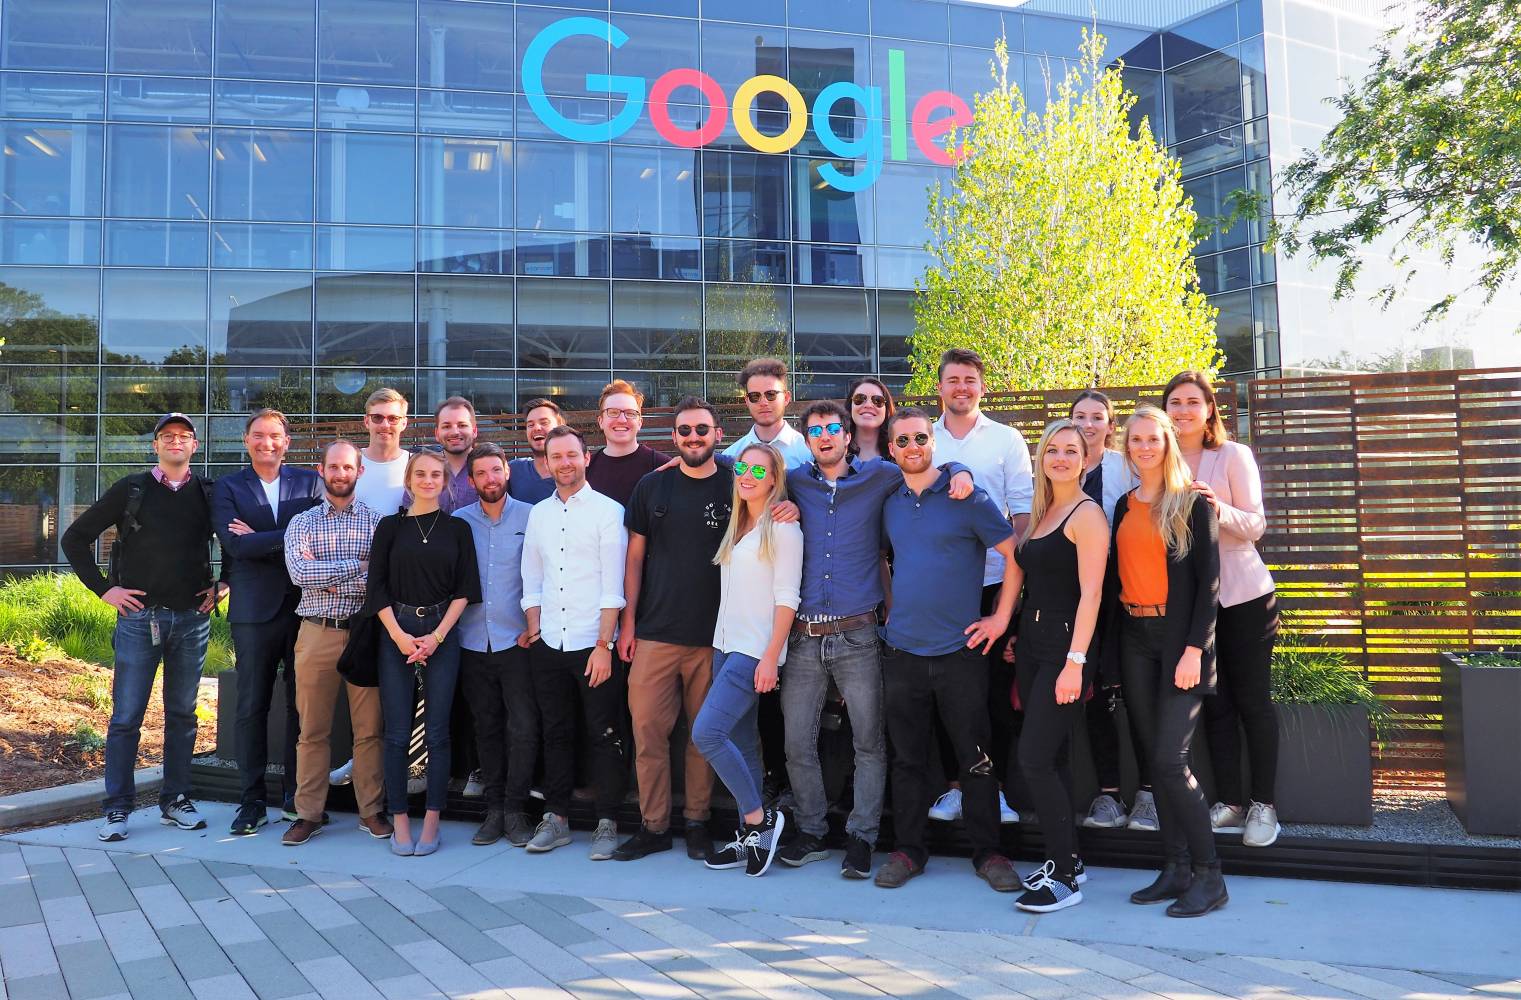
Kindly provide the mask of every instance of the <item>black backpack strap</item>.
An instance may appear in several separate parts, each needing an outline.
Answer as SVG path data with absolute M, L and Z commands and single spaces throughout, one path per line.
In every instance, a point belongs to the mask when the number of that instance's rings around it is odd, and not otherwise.
M 665 472 L 662 477 L 655 505 L 651 513 L 650 532 L 647 537 L 652 540 L 667 514 L 670 506 L 674 488 L 675 477 L 681 474 L 680 470 L 673 469 Z
M 116 526 L 116 538 L 113 542 L 108 558 L 107 579 L 111 587 L 120 585 L 120 567 L 125 541 L 141 527 L 138 517 L 151 476 L 151 472 L 141 471 L 127 475 L 127 498 Z

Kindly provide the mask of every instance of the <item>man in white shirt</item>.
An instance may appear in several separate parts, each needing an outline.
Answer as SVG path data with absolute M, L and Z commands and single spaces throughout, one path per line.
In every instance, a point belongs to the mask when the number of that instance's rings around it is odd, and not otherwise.
M 396 513 L 402 505 L 405 492 L 404 479 L 409 453 L 400 447 L 402 435 L 408 425 L 408 402 L 401 392 L 384 386 L 372 393 L 366 401 L 364 421 L 370 442 L 362 451 L 365 472 L 356 485 L 354 496 L 381 517 Z
M 534 697 L 541 721 L 546 811 L 526 850 L 542 853 L 570 843 L 568 815 L 573 787 L 576 709 L 578 696 L 591 736 L 590 762 L 599 822 L 590 849 L 591 860 L 610 860 L 617 846 L 616 814 L 625 793 L 627 760 L 624 720 L 626 712 L 626 679 L 614 656 L 616 623 L 624 604 L 624 576 L 627 541 L 622 505 L 592 489 L 586 482 L 587 449 L 580 433 L 563 424 L 550 431 L 545 440 L 547 465 L 555 481 L 555 492 L 533 507 L 528 519 L 522 554 L 523 597 Z
M 727 458 L 736 459 L 753 443 L 766 443 L 775 446 L 786 459 L 789 469 L 807 465 L 813 459 L 804 436 L 785 421 L 785 409 L 793 398 L 787 387 L 788 370 L 783 362 L 774 358 L 759 358 L 749 362 L 736 378 L 753 421 L 752 428 L 722 452 Z

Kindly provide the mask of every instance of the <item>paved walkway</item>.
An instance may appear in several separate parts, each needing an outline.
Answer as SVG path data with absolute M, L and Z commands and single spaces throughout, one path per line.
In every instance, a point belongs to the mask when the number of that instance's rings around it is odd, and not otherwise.
M 627 865 L 586 861 L 584 833 L 569 847 L 542 857 L 503 847 L 471 848 L 465 824 L 445 824 L 445 849 L 427 859 L 395 859 L 343 818 L 305 848 L 281 848 L 278 823 L 251 840 L 224 836 L 232 809 L 209 803 L 210 830 L 194 835 L 157 826 L 151 812 L 133 815 L 131 840 L 108 848 L 94 840 L 92 823 L 37 830 L 0 839 L 0 999 L 133 997 L 157 999 L 473 997 L 688 998 L 1053 998 L 1069 997 L 1409 998 L 1521 996 L 1521 900 L 1515 895 L 1242 878 L 1231 879 L 1232 904 L 1206 920 L 1181 923 L 1123 900 L 1146 876 L 1134 871 L 1093 870 L 1082 907 L 1029 919 L 974 878 L 964 860 L 937 860 L 925 877 L 894 893 L 839 879 L 834 863 L 779 870 L 760 880 L 704 871 L 679 851 Z

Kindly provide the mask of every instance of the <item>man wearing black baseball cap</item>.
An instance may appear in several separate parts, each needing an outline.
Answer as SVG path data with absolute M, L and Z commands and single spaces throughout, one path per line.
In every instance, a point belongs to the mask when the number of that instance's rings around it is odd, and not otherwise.
M 119 613 L 114 637 L 113 704 L 106 744 L 103 841 L 119 841 L 127 838 L 127 818 L 135 798 L 134 778 L 142 722 L 160 661 L 164 668 L 164 778 L 160 798 L 161 823 L 191 831 L 207 826 L 188 797 L 189 771 L 196 733 L 196 697 L 209 636 L 209 616 L 222 591 L 211 575 L 210 483 L 193 472 L 189 464 L 199 445 L 195 425 L 187 415 L 173 411 L 156 422 L 152 445 L 159 463 L 148 471 L 132 473 L 113 484 L 64 534 L 60 546 L 79 579 Z M 106 576 L 100 573 L 94 542 L 112 526 L 117 529 Z

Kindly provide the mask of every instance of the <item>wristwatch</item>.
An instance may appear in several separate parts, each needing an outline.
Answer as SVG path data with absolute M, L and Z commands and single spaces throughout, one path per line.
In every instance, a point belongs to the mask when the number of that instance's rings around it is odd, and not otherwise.
M 611 640 L 601 641 L 599 640 L 598 645 L 603 647 L 609 651 L 615 651 L 616 647 L 615 641 Z
M 1086 653 L 1073 650 L 1068 653 L 1066 659 L 1071 661 L 1081 666 L 1086 665 L 1087 659 Z

